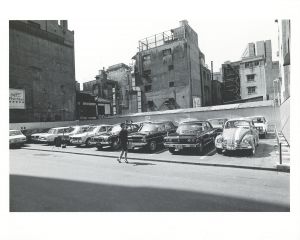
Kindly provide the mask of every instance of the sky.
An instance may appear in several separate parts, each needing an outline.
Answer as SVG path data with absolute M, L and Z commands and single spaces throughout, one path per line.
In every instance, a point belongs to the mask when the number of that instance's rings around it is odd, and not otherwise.
M 232 18 L 213 18 L 189 17 L 188 15 L 184 18 L 176 17 L 148 19 L 144 18 L 137 21 L 133 18 L 128 17 L 116 18 L 116 17 L 75 19 L 69 19 L 69 29 L 75 31 L 75 52 L 76 80 L 81 83 L 94 79 L 100 69 L 105 68 L 118 63 L 123 63 L 127 64 L 131 63 L 131 59 L 137 51 L 138 41 L 144 38 L 179 26 L 179 21 L 184 19 L 188 20 L 189 24 L 198 34 L 198 42 L 200 50 L 205 54 L 206 64 L 210 67 L 210 61 L 214 61 L 214 72 L 218 71 L 223 63 L 228 60 L 232 61 L 236 61 L 240 59 L 243 52 L 249 42 L 253 42 L 270 39 L 272 42 L 273 60 L 277 60 L 276 53 L 278 49 L 278 28 L 273 17 L 259 19 L 255 18 L 242 19 Z

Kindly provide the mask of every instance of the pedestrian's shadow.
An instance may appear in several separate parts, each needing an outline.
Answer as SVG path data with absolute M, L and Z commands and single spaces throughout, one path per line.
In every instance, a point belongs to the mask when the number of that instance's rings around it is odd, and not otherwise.
M 136 162 L 133 162 L 131 161 L 127 164 L 130 164 L 134 166 L 150 165 L 157 165 L 152 163 Z

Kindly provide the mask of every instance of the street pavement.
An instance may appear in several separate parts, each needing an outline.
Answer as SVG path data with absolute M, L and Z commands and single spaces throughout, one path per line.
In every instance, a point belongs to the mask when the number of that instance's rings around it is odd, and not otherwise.
M 37 144 L 29 145 L 25 148 L 10 150 L 10 211 L 33 212 L 43 212 L 80 211 L 87 212 L 160 211 L 166 212 L 171 211 L 179 212 L 188 211 L 220 212 L 225 211 L 280 211 L 290 211 L 289 199 L 290 174 L 284 172 L 272 171 L 265 169 L 267 160 L 276 162 L 273 158 L 274 150 L 270 151 L 268 144 L 273 139 L 266 139 L 260 143 L 260 149 L 254 157 L 243 156 L 239 154 L 227 156 L 217 155 L 213 148 L 209 149 L 201 156 L 191 153 L 171 155 L 169 152 L 161 150 L 154 154 L 136 153 L 130 153 L 129 164 L 116 162 L 116 157 L 120 152 L 103 151 L 97 151 L 93 148 L 78 148 L 68 146 L 65 150 Z M 242 162 L 258 162 L 254 166 L 262 168 L 253 168 L 233 167 Z M 205 166 L 205 161 L 210 162 L 222 161 L 220 165 L 209 164 Z M 71 154 L 65 151 L 74 151 Z M 226 162 L 229 166 L 223 166 Z

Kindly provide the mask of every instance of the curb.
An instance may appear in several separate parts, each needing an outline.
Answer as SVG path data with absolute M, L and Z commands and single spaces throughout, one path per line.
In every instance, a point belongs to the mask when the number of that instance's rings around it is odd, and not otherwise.
M 181 164 L 189 165 L 208 166 L 220 167 L 235 168 L 247 169 L 256 170 L 272 171 L 281 172 L 286 172 L 286 169 L 277 166 L 273 168 L 264 167 L 246 166 L 227 164 L 207 163 L 201 163 L 177 161 L 166 160 L 162 159 L 158 160 L 157 159 L 139 158 L 133 157 L 129 157 L 126 159 L 133 160 L 137 160 L 153 162 L 160 162 L 164 163 Z M 102 155 L 87 153 L 80 153 L 64 151 L 54 150 L 37 149 L 31 148 L 23 148 L 23 149 L 35 151 L 56 152 L 63 153 L 67 153 L 71 154 L 80 155 L 92 156 L 101 157 L 116 158 L 116 156 L 106 155 Z
M 283 172 L 288 172 L 289 174 L 290 170 L 290 165 L 288 164 L 277 164 L 277 166 L 276 166 L 278 171 Z

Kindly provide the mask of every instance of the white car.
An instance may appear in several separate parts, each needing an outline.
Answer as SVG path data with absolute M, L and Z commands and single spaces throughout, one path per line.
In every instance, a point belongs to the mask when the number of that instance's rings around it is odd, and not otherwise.
M 26 136 L 22 134 L 23 133 L 19 130 L 10 130 L 9 133 L 9 146 L 12 147 L 19 147 L 23 146 L 26 141 Z
M 74 130 L 72 127 L 60 127 L 58 128 L 52 128 L 47 132 L 49 133 L 44 134 L 40 136 L 39 135 L 38 141 L 44 143 L 53 144 L 57 144 L 62 142 L 62 140 L 66 140 L 68 136 L 68 132 L 69 133 Z
M 74 145 L 79 146 L 83 145 L 87 146 L 87 147 L 92 145 L 91 140 L 91 138 L 97 135 L 103 134 L 104 133 L 111 129 L 112 125 L 98 125 L 96 126 L 90 126 L 85 132 L 71 136 L 70 137 L 70 143 Z
M 260 138 L 262 135 L 265 139 L 266 138 L 268 131 L 268 123 L 265 118 L 266 117 L 260 116 L 253 116 L 249 117 L 246 118 L 253 120 L 255 128 L 258 130 Z
M 38 139 L 39 143 L 40 142 L 51 144 L 58 144 L 64 142 L 66 143 L 69 142 L 70 135 L 71 136 L 85 131 L 88 127 L 89 126 L 85 125 L 83 126 L 77 126 L 67 127 L 51 128 L 48 132 L 48 133 L 40 135 Z

